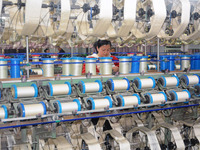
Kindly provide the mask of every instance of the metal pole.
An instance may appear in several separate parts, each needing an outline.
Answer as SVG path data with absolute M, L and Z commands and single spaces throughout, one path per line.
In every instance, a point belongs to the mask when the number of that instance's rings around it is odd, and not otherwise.
M 145 40 L 145 57 L 147 54 L 146 55 L 147 48 L 147 42 Z
M 26 64 L 29 64 L 29 42 L 28 35 L 26 35 Z M 27 78 L 29 78 L 29 68 L 27 66 Z
M 157 40 L 157 72 L 159 72 L 159 67 L 160 69 L 159 65 L 160 61 L 159 63 L 160 55 L 160 50 L 159 37 Z

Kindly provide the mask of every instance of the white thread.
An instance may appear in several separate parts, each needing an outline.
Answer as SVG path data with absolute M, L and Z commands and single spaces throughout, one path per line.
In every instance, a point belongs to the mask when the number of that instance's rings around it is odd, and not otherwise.
M 99 62 L 100 60 L 100 74 L 103 75 L 108 75 L 112 74 L 112 59 L 108 58 L 109 59 L 102 59 L 100 58 Z
M 24 105 L 25 116 L 23 117 L 33 116 L 40 115 L 38 114 L 43 115 L 44 113 L 44 108 L 42 104 L 41 103 L 39 104 L 34 104 Z M 23 111 L 21 107 L 20 111 Z M 19 113 L 22 115 L 23 113 L 24 112 Z M 19 106 L 21 106 L 20 103 Z
M 126 79 L 122 79 L 124 80 L 113 80 L 114 86 L 114 91 L 127 90 L 128 87 L 128 83 Z M 111 78 L 111 80 L 112 80 L 112 79 Z
M 51 59 L 52 58 L 56 59 L 53 61 L 58 61 L 58 55 L 51 55 Z
M 64 103 L 61 103 L 62 111 L 62 113 L 76 111 L 78 111 L 78 104 L 75 102 L 68 102 Z
M 32 55 L 32 62 L 39 62 L 39 55 Z
M 0 110 L 0 118 L 3 119 L 5 118 L 5 112 L 4 108 L 1 107 Z
M 158 93 L 160 94 L 151 94 L 153 100 L 153 104 L 158 103 L 166 102 L 165 101 L 165 97 L 163 93 Z
M 103 108 L 109 107 L 110 104 L 108 99 L 94 99 L 95 106 L 95 110 L 98 109 L 105 109 Z
M 195 75 L 185 75 L 189 78 L 188 79 L 184 76 L 183 76 L 187 81 L 186 80 L 187 83 L 185 84 L 190 83 L 187 85 L 192 85 L 200 83 L 199 82 L 199 77 Z
M 71 61 L 72 62 L 70 70 L 71 75 L 76 76 L 81 76 L 82 72 L 82 65 L 83 59 L 76 58 L 72 58 Z
M 164 82 L 166 79 L 166 87 L 172 86 L 176 86 L 178 82 L 177 78 L 175 77 L 162 77 L 160 78 L 164 81 L 161 82 L 162 86 L 164 86 Z M 164 80 L 164 78 L 165 78 L 165 79 Z M 158 80 L 159 80 L 159 79 L 158 78 Z
M 16 94 L 17 94 L 17 98 L 18 98 L 22 97 L 20 98 L 27 97 L 34 97 L 35 93 L 36 92 L 34 87 L 32 86 L 28 87 L 17 87 L 17 91 L 16 91 L 15 91 L 14 87 L 12 87 L 11 92 L 13 97 L 15 97 Z M 16 92 L 18 93 L 14 93 Z
M 141 57 L 140 62 L 139 72 L 147 72 L 147 58 L 142 58 Z
M 119 58 L 119 70 L 120 74 L 128 74 L 129 72 L 129 68 L 130 70 L 129 66 L 130 62 L 129 64 L 130 58 L 128 57 L 126 58 Z
M 154 81 L 150 78 L 144 79 L 140 79 L 140 81 L 139 80 L 137 77 L 136 79 L 138 83 L 137 85 L 136 83 L 137 88 L 139 88 L 139 82 L 141 81 L 141 89 L 148 88 L 152 88 L 154 84 Z M 135 82 L 135 78 L 134 81 L 132 82 Z
M 92 73 L 92 75 L 96 75 L 96 62 L 95 64 L 96 60 L 97 59 L 91 58 L 92 59 L 88 58 L 84 61 L 86 62 L 85 67 L 85 73 L 89 73 L 88 72 Z
M 85 93 L 94 92 L 98 92 L 100 88 L 99 83 L 95 82 L 91 82 L 93 83 L 85 83 Z
M 62 62 L 63 62 L 62 67 L 62 75 L 64 75 L 69 76 L 70 74 L 70 67 L 71 63 L 70 65 L 71 60 L 69 59 L 63 59 Z M 65 63 L 66 63 L 66 64 L 65 65 Z
M 62 95 L 67 95 L 69 92 L 69 88 L 68 84 L 53 84 L 52 86 L 52 90 L 51 88 L 49 89 L 54 91 L 52 91 L 53 95 L 51 96 Z
M 42 60 L 44 61 L 42 62 L 47 64 L 43 64 L 43 76 L 46 77 L 53 77 L 54 75 L 54 60 L 46 59 L 48 60 Z
M 154 64 L 148 64 L 147 66 L 148 70 L 156 70 L 156 65 Z
M 7 61 L 4 60 L 6 59 L 0 59 L 0 79 L 4 79 L 8 78 L 8 72 Z
M 176 64 L 178 65 L 175 65 L 175 68 L 178 70 L 180 70 L 181 65 L 180 64 Z
M 181 70 L 184 70 L 190 67 L 190 57 L 181 57 Z
M 138 105 L 138 97 L 136 96 L 125 96 L 123 97 L 124 99 L 124 106 L 129 106 Z
M 180 92 L 175 92 L 177 93 L 178 101 L 183 101 L 189 99 L 189 95 L 188 92 L 184 91 Z

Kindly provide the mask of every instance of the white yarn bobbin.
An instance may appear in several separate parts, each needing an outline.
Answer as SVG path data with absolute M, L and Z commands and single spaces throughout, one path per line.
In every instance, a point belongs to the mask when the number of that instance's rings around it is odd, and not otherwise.
M 8 117 L 8 111 L 6 106 L 4 105 L 3 104 L 0 108 L 0 119 L 7 119 Z
M 71 63 L 70 65 L 71 59 L 72 58 L 61 58 L 63 64 L 62 65 L 62 75 L 67 76 L 71 75 L 70 74 L 70 67 Z
M 103 75 L 111 75 L 112 73 L 112 57 L 101 57 L 99 58 L 100 66 L 100 74 Z
M 54 106 L 56 109 L 56 113 L 61 113 L 72 112 L 81 111 L 81 104 L 79 100 L 78 99 L 74 99 L 73 102 L 60 102 L 58 99 L 55 103 L 54 101 Z
M 39 59 L 40 55 L 32 55 L 32 62 L 39 62 Z
M 108 79 L 106 82 L 108 86 L 111 91 L 118 91 L 129 90 L 130 88 L 130 83 L 128 79 L 126 78 L 121 79 L 123 80 L 118 80 Z
M 43 76 L 46 77 L 54 77 L 54 60 L 56 59 L 52 58 L 44 58 L 42 59 L 43 61 L 43 69 L 42 67 L 43 71 Z
M 156 82 L 155 84 L 155 79 L 153 77 L 149 77 L 146 79 L 141 79 L 138 77 L 137 77 L 133 79 L 133 83 L 135 84 L 138 89 L 154 88 L 155 88 Z
M 157 70 L 157 65 L 155 64 L 147 64 L 147 69 L 150 70 Z
M 171 95 L 171 100 L 174 101 L 185 101 L 191 98 L 191 95 L 189 91 L 188 90 L 184 90 L 180 92 L 177 92 L 173 90 L 171 91 L 169 91 L 170 97 Z
M 173 75 L 172 77 L 168 77 L 160 76 L 162 77 L 158 78 L 158 82 L 160 82 L 160 84 L 164 87 L 178 86 L 179 84 L 179 78 L 177 76 Z
M 36 84 L 34 83 L 29 87 L 17 87 L 16 85 L 12 85 L 11 91 L 12 95 L 15 99 L 19 98 L 32 97 L 37 97 L 38 95 L 38 88 Z
M 128 74 L 130 71 L 129 72 L 130 68 L 129 66 L 130 62 L 130 57 L 125 56 L 121 56 L 117 58 L 119 58 L 119 70 L 120 74 Z
M 181 70 L 184 70 L 190 67 L 190 56 L 184 55 L 181 57 Z
M 51 58 L 55 59 L 54 60 L 54 61 L 58 61 L 58 54 L 51 54 Z
M 73 76 L 81 76 L 82 74 L 82 67 L 84 58 L 80 57 L 73 57 L 72 56 L 71 61 L 72 65 L 71 63 L 70 74 Z
M 139 72 L 147 72 L 147 60 L 148 56 L 142 56 L 141 60 L 140 58 L 140 63 Z
M 29 104 L 23 105 L 25 104 L 21 103 L 17 106 L 19 113 L 19 117 L 26 117 L 40 115 L 45 115 L 46 113 L 46 106 L 44 102 L 40 102 L 39 104 Z
M 48 83 L 49 91 L 48 92 L 50 96 L 63 95 L 71 95 L 71 84 L 68 82 L 63 83 L 65 84 L 53 84 L 53 86 L 50 82 Z
M 78 86 L 81 92 L 84 93 L 98 92 L 102 92 L 103 88 L 102 83 L 100 80 L 96 80 L 95 82 L 83 83 L 85 82 L 81 81 L 78 83 Z
M 181 80 L 187 85 L 194 85 L 199 83 L 200 81 L 200 77 L 196 74 L 192 75 L 183 75 L 180 77 L 180 81 Z
M 96 64 L 97 58 L 85 58 L 85 73 L 91 73 L 92 75 L 96 75 Z
M 138 94 L 134 94 L 131 96 L 124 96 L 120 95 L 116 96 L 116 98 L 118 102 L 118 106 L 121 107 L 122 106 L 123 107 L 130 106 L 134 106 L 132 105 L 136 106 L 141 104 L 140 98 Z
M 109 96 L 105 96 L 107 97 L 104 97 L 104 99 L 94 99 L 91 97 L 87 98 L 88 109 L 90 110 L 94 110 L 108 108 L 112 108 L 112 100 Z
M 35 68 L 31 69 L 31 72 L 37 73 L 37 75 L 43 75 L 43 69 L 41 68 Z
M 8 72 L 7 59 L 0 59 L 0 79 L 7 79 L 8 77 Z
M 167 97 L 165 93 L 164 92 L 160 92 L 157 94 L 145 93 L 144 95 L 147 102 L 148 103 L 155 104 L 159 103 L 163 103 L 167 102 Z

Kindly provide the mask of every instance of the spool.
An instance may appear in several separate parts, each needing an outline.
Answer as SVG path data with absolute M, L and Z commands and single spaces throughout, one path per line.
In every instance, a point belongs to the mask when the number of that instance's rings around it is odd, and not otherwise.
M 96 75 L 96 64 L 97 58 L 85 58 L 85 73 L 91 73 L 92 75 Z
M 11 67 L 11 78 L 20 78 L 20 63 L 21 59 L 17 58 L 12 58 L 10 63 Z
M 37 75 L 43 75 L 43 69 L 41 68 L 35 68 L 31 69 L 31 72 L 37 73 Z
M 107 97 L 104 97 L 104 99 L 94 99 L 91 97 L 87 98 L 88 110 L 94 110 L 108 108 L 106 107 L 112 108 L 112 100 L 109 96 L 105 96 Z
M 56 59 L 52 58 L 42 58 L 43 64 L 43 69 L 42 67 L 43 71 L 43 76 L 46 77 L 54 77 L 54 60 Z
M 54 60 L 54 61 L 58 61 L 58 54 L 51 54 L 51 58 L 55 59 Z
M 191 65 L 190 69 L 192 70 L 196 70 L 196 68 L 197 64 L 195 63 L 197 63 L 196 58 L 197 55 L 191 55 L 191 59 L 190 63 L 191 61 Z
M 184 55 L 180 56 L 181 58 L 181 70 L 184 70 L 190 68 L 190 56 L 188 55 Z
M 5 57 L 5 55 L 1 55 L 0 53 L 0 59 L 4 59 Z
M 21 103 L 17 106 L 19 112 L 18 116 L 21 117 L 26 117 L 40 115 L 46 115 L 46 106 L 44 102 L 40 102 L 39 104 L 29 104 L 23 105 L 25 104 Z
M 32 62 L 39 62 L 39 56 L 41 55 L 32 55 Z
M 148 64 L 147 67 L 148 70 L 157 70 L 157 65 L 155 64 Z
M 194 85 L 199 83 L 200 79 L 200 77 L 196 74 L 192 75 L 183 75 L 180 77 L 180 81 L 181 79 L 187 86 L 190 85 Z
M 141 104 L 140 98 L 138 94 L 134 94 L 131 96 L 124 96 L 120 95 L 116 96 L 116 100 L 118 101 L 118 106 L 120 107 L 133 106 L 137 106 Z
M 49 81 L 48 86 L 49 88 L 48 93 L 50 96 L 63 95 L 71 95 L 71 84 L 68 82 L 63 83 L 65 84 L 54 84 L 52 85 Z
M 103 88 L 102 83 L 100 80 L 96 80 L 95 82 L 85 83 L 82 81 L 79 82 L 78 86 L 82 94 L 83 93 L 87 93 L 98 92 L 102 92 Z
M 133 83 L 135 84 L 138 89 L 144 89 L 151 88 L 155 88 L 156 82 L 155 84 L 155 79 L 153 77 L 149 77 L 146 79 L 141 79 L 138 77 L 137 77 L 133 79 Z
M 142 56 L 140 60 L 140 65 L 139 72 L 147 72 L 147 60 L 148 56 Z
M 0 59 L 0 79 L 7 79 L 8 77 L 8 72 L 7 59 Z
M 158 82 L 164 87 L 178 86 L 179 84 L 179 78 L 177 76 L 173 75 L 172 77 L 168 77 L 160 76 L 162 77 L 158 78 Z
M 63 64 L 62 65 L 62 75 L 67 76 L 71 75 L 70 74 L 70 67 L 71 63 L 70 65 L 71 59 L 72 58 L 61 58 Z
M 82 66 L 84 58 L 80 57 L 72 57 L 71 60 L 72 64 L 71 65 L 70 72 L 72 76 L 81 76 L 82 72 Z
M 196 59 L 195 62 L 195 70 L 200 70 L 200 55 L 196 55 L 195 58 Z
M 108 79 L 106 82 L 108 86 L 111 91 L 122 91 L 127 90 L 127 92 L 130 88 L 130 83 L 128 79 L 126 78 L 121 79 L 123 80 L 118 80 Z
M 74 99 L 73 102 L 60 102 L 58 99 L 55 103 L 54 101 L 54 106 L 56 109 L 56 111 L 54 112 L 58 113 L 62 113 L 71 112 L 81 111 L 81 104 L 79 100 L 78 99 Z
M 130 58 L 132 59 L 131 69 L 131 73 L 139 73 L 140 63 L 140 61 L 139 61 L 141 57 L 142 56 L 134 56 Z
M 100 74 L 103 75 L 111 75 L 112 73 L 112 57 L 99 57 L 100 65 Z
M 173 90 L 171 91 L 169 91 L 170 97 L 171 95 L 171 100 L 174 101 L 185 101 L 191 98 L 191 95 L 189 91 L 188 90 L 184 90 L 181 92 L 177 92 Z
M 29 87 L 17 87 L 16 85 L 12 85 L 11 91 L 12 95 L 15 99 L 19 98 L 30 97 L 37 97 L 38 95 L 38 89 L 36 84 L 34 83 Z
M 167 102 L 167 97 L 165 93 L 164 92 L 160 92 L 157 94 L 145 93 L 144 96 L 146 100 L 146 103 L 156 104 L 159 103 L 163 103 Z
M 130 71 L 129 72 L 130 68 L 129 70 L 130 66 L 129 68 L 130 62 L 130 57 L 125 56 L 121 56 L 117 58 L 119 58 L 119 70 L 120 74 L 128 74 Z
M 6 106 L 4 105 L 3 104 L 0 108 L 0 119 L 7 119 L 8 117 L 8 111 Z

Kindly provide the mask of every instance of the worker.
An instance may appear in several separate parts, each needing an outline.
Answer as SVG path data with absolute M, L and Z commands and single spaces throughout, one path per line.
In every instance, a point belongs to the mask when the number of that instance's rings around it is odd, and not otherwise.
M 111 42 L 107 40 L 98 40 L 98 41 L 93 44 L 95 45 L 93 45 L 95 49 L 98 52 L 91 55 L 87 56 L 87 58 L 92 58 L 107 57 L 112 57 L 112 60 L 117 61 L 118 59 L 117 57 L 113 56 L 110 54 Z M 114 62 L 113 66 L 112 67 L 113 72 L 118 72 L 119 70 L 119 64 L 118 62 Z M 99 72 L 100 68 L 100 65 L 97 65 L 96 71 Z M 85 73 L 85 65 L 84 63 L 82 73 Z
M 65 53 L 65 52 L 62 48 L 58 46 L 57 48 L 59 52 L 57 53 Z M 59 58 L 63 57 L 64 54 L 59 54 L 58 56 Z
M 44 53 L 47 53 L 43 55 L 43 58 L 49 58 L 51 57 L 47 54 L 51 52 L 50 51 L 47 47 L 44 51 Z

